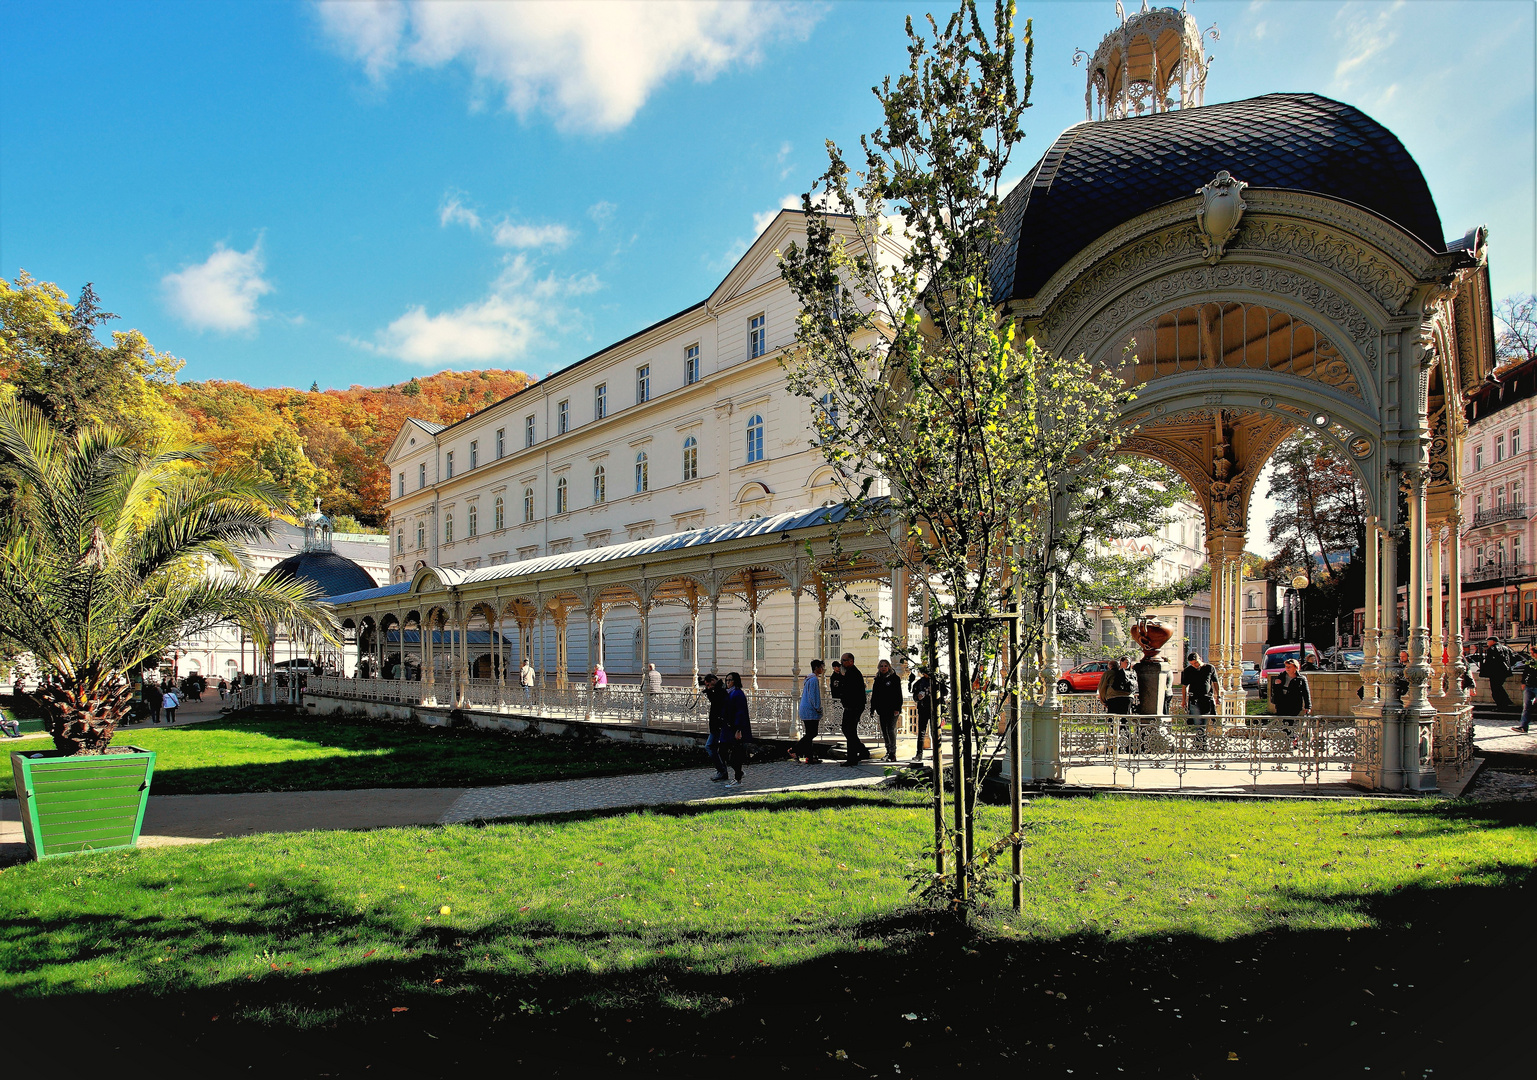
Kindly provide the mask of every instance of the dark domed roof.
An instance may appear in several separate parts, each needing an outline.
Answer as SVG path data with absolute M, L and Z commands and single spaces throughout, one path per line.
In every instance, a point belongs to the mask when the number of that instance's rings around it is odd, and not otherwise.
M 353 561 L 331 551 L 307 551 L 286 558 L 274 566 L 263 576 L 263 580 L 284 577 L 315 582 L 320 588 L 323 596 L 329 597 L 377 587 L 371 575 Z
M 1241 101 L 1129 118 L 1082 123 L 1066 130 L 1005 201 L 1001 223 L 1010 240 L 994 256 L 991 270 L 995 297 L 1000 302 L 1034 296 L 1056 270 L 1097 237 L 1159 205 L 1189 197 L 1223 169 L 1255 188 L 1280 188 L 1312 192 L 1355 203 L 1399 225 L 1438 252 L 1446 249 L 1438 214 L 1419 167 L 1393 134 L 1354 107 L 1313 94 L 1273 94 Z

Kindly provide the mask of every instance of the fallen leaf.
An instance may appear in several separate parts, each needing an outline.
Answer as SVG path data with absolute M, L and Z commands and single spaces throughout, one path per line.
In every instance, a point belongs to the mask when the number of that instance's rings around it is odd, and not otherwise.
M 443 983 L 443 978 L 439 978 L 432 981 L 434 985 Z
M 375 949 L 371 949 L 364 953 L 362 958 L 367 958 L 375 954 L 377 950 Z
M 834 1056 L 835 1060 L 844 1061 L 848 1060 L 848 1055 L 842 1048 L 835 1051 Z
M 446 905 L 440 907 L 440 915 L 447 915 L 451 914 L 451 908 Z
M 1237 1053 L 1230 1051 L 1227 1056 L 1227 1060 L 1232 1061 L 1238 1061 L 1239 1057 Z
M 910 1021 L 919 1019 L 916 1013 L 908 1012 L 910 1013 L 901 1014 L 903 1018 Z
M 520 907 L 519 911 L 522 912 L 530 910 L 530 906 L 524 906 Z
M 402 1007 L 398 1006 L 391 1009 L 392 1013 L 402 1013 L 408 1011 L 409 1007 Z

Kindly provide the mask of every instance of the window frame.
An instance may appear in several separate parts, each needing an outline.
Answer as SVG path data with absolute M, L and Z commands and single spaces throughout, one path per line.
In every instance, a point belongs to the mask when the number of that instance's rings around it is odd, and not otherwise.
M 417 526 L 417 545 L 416 550 L 420 551 L 425 549 L 425 523 L 419 519 Z
M 685 347 L 684 353 L 685 369 L 685 385 L 692 385 L 700 380 L 699 354 L 700 350 L 700 345 L 696 343 Z
M 403 471 L 398 474 L 398 498 L 404 498 L 406 494 L 406 475 Z
M 570 405 L 569 398 L 557 402 L 557 435 L 564 435 L 569 431 Z
M 746 427 L 746 456 L 745 463 L 750 464 L 764 460 L 764 420 L 762 414 L 756 412 L 748 420 Z
M 1505 454 L 1506 442 L 1504 434 L 1496 434 L 1494 441 L 1494 460 L 1496 464 L 1505 461 Z
M 1521 429 L 1518 427 L 1513 429 L 1509 432 L 1510 442 L 1510 457 L 1515 458 L 1520 452 Z
M 496 459 L 500 459 L 505 456 L 505 428 L 498 428 L 495 433 L 496 447 Z
M 607 389 L 606 382 L 595 385 L 594 391 L 594 421 L 605 419 L 607 415 L 606 404 L 606 393 Z
M 531 414 L 525 417 L 525 448 L 530 448 L 534 446 L 536 442 L 536 419 L 535 415 Z
M 686 482 L 698 479 L 698 439 L 691 435 L 685 438 L 682 448 L 683 459 L 682 476 L 682 481 Z
M 1473 461 L 1473 470 L 1476 472 L 1482 470 L 1484 463 L 1483 443 L 1480 443 L 1474 446 Z
M 499 532 L 505 528 L 505 501 L 503 496 L 499 495 L 495 497 L 493 508 L 493 513 L 494 531 Z
M 452 512 L 446 512 L 444 516 L 444 541 L 445 545 L 454 543 L 453 528 L 453 516 Z
M 422 490 L 426 484 L 426 462 L 420 462 L 418 469 L 418 484 L 417 489 Z
M 766 312 L 761 312 L 749 318 L 748 359 L 755 359 L 765 355 L 767 351 L 766 342 Z
M 593 505 L 606 504 L 606 470 L 604 466 L 599 465 L 594 468 L 593 479 Z
M 445 479 L 452 479 L 454 474 L 453 470 L 454 464 L 454 451 L 450 450 L 445 452 Z
M 556 489 L 556 514 L 563 514 L 568 512 L 569 506 L 569 486 L 566 477 L 562 476 L 557 480 Z
M 525 524 L 532 523 L 535 519 L 535 508 L 533 487 L 529 486 L 524 489 L 523 497 L 524 511 L 523 521 Z
M 635 494 L 642 494 L 649 491 L 649 459 L 645 451 L 639 451 L 635 460 Z
M 478 467 L 478 440 L 471 440 L 469 450 L 469 466 L 472 471 Z
M 651 400 L 650 383 L 650 365 L 649 363 L 639 366 L 636 370 L 636 386 L 637 404 L 643 404 Z
M 474 539 L 478 534 L 478 505 L 471 502 L 467 508 L 466 533 L 466 539 Z

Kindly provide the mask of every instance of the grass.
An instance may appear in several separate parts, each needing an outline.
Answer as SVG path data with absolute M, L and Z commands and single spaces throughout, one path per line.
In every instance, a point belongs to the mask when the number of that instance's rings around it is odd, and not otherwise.
M 155 795 L 350 789 L 378 787 L 456 787 L 518 783 L 654 771 L 699 763 L 700 754 L 654 746 L 386 723 L 280 717 L 259 719 L 229 718 L 181 728 L 136 727 L 120 730 L 114 742 L 158 752 L 152 790 Z M 0 797 L 15 798 L 12 780 L 8 769 L 0 780 Z
M 1519 995 L 1485 1000 L 1477 1011 L 1444 1009 L 1447 978 L 1470 988 L 1537 960 L 1510 912 L 1529 910 L 1537 843 L 1532 807 L 1393 802 L 1212 802 L 1124 797 L 1035 801 L 1027 808 L 1026 909 L 1019 915 L 993 901 L 969 927 L 915 907 L 908 887 L 932 820 L 919 792 L 789 795 L 696 807 L 488 825 L 266 836 L 19 865 L 0 874 L 0 992 L 19 1031 L 68 1015 L 153 1016 L 157 1059 L 193 1069 L 239 1059 L 307 1073 L 404 1070 L 440 1075 L 487 1058 L 580 1076 L 626 1068 L 678 1076 L 846 1072 L 850 1075 L 934 1075 L 1019 1057 L 1056 1074 L 1254 1075 L 1270 1063 L 1327 1062 L 1323 1071 L 1458 1074 L 1524 1034 Z M 121 1039 L 114 1030 L 77 1038 L 110 1059 Z M 1005 815 L 989 810 L 984 830 L 1001 831 Z M 1461 1033 L 1476 1020 L 1477 1046 Z
M 0 957 L 0 994 L 218 991 L 253 980 L 293 986 L 341 973 L 355 986 L 346 1001 L 285 1009 L 282 1021 L 304 1027 L 403 996 L 451 997 L 468 981 L 596 976 L 622 990 L 592 989 L 598 998 L 634 991 L 630 976 L 702 967 L 715 971 L 795 964 L 828 952 L 901 946 L 863 928 L 900 914 L 910 905 L 908 876 L 931 821 L 920 795 L 889 793 L 857 796 L 806 794 L 688 813 L 649 812 L 497 825 L 278 835 L 23 865 L 0 873 L 0 910 L 9 912 Z M 1029 808 L 1025 911 L 996 910 L 982 921 L 989 935 L 1053 939 L 1091 931 L 1115 940 L 1186 934 L 1218 941 L 1280 930 L 1360 930 L 1374 926 L 1368 898 L 1410 888 L 1494 885 L 1537 860 L 1537 829 L 1489 829 L 1475 816 L 1447 815 L 1409 804 L 1299 803 L 1206 803 L 1110 798 L 1035 801 Z

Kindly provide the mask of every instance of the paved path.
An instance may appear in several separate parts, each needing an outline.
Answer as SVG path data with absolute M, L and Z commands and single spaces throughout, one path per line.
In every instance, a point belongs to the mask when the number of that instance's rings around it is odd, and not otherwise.
M 565 813 L 698 803 L 777 792 L 871 787 L 885 779 L 881 766 L 798 765 L 789 761 L 747 767 L 744 786 L 731 789 L 710 781 L 708 768 L 495 787 L 463 788 L 378 789 L 212 795 L 150 796 L 140 843 L 144 847 L 172 846 L 261 833 L 359 829 L 451 823 Z M 27 858 L 16 800 L 0 800 L 0 866 Z

